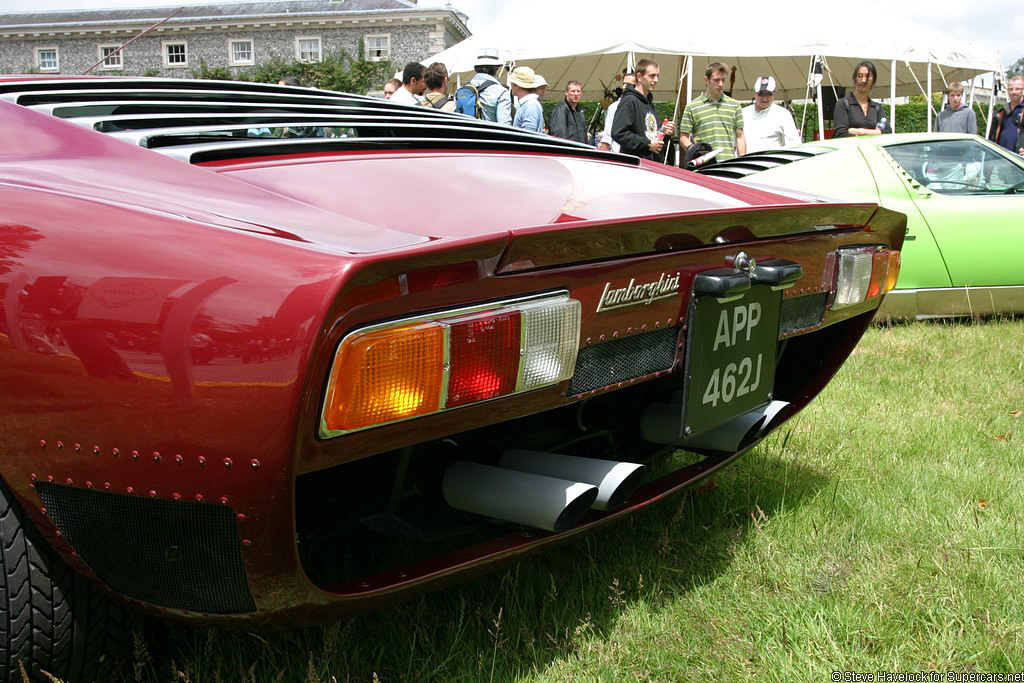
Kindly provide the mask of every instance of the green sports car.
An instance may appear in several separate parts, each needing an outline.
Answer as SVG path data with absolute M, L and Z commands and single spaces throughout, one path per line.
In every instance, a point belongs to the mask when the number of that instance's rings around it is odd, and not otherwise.
M 877 315 L 882 318 L 912 318 L 1024 314 L 1024 159 L 973 134 L 915 133 L 824 140 L 779 150 L 756 153 L 702 168 L 704 174 L 858 201 L 872 201 L 908 215 L 907 237 L 902 252 L 902 266 L 895 290 L 887 295 Z

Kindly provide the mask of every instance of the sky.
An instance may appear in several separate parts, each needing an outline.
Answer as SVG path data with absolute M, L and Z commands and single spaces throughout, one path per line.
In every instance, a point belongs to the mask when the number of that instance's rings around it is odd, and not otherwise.
M 969 42 L 986 51 L 999 51 L 1006 67 L 1024 55 L 1024 11 L 1016 0 L 990 0 L 984 3 L 944 2 L 937 0 L 858 0 L 848 3 L 819 2 L 815 14 L 815 5 L 806 1 L 780 0 L 770 3 L 759 0 L 731 0 L 727 14 L 712 3 L 675 0 L 649 0 L 638 7 L 622 1 L 598 0 L 451 0 L 451 5 L 469 16 L 468 26 L 473 33 L 500 32 L 503 27 L 528 25 L 535 20 L 547 30 L 561 27 L 567 33 L 594 21 L 604 25 L 622 15 L 625 8 L 637 7 L 630 20 L 677 23 L 681 33 L 692 30 L 704 12 L 708 31 L 728 33 L 731 26 L 749 33 L 754 27 L 760 39 L 767 40 L 785 34 L 789 42 L 813 31 L 823 36 L 863 34 L 859 43 L 873 38 L 876 26 L 880 31 L 895 25 L 915 24 L 926 32 L 958 42 Z M 179 0 L 178 4 L 166 0 L 0 0 L 0 12 L 28 12 L 47 10 L 209 4 L 210 0 Z M 419 0 L 420 6 L 444 6 L 445 0 Z M 907 31 L 909 40 L 921 35 L 916 31 Z

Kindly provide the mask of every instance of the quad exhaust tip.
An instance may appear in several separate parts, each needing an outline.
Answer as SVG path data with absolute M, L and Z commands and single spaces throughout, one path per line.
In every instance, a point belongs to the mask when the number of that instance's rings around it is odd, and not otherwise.
M 577 523 L 592 505 L 599 491 L 593 485 L 522 472 L 466 461 L 458 461 L 449 466 L 445 473 L 442 486 L 445 499 L 452 508 L 559 533 Z
M 598 494 L 592 508 L 605 511 L 618 507 L 630 497 L 639 484 L 645 470 L 645 465 L 634 463 L 603 460 L 545 452 L 515 449 L 510 449 L 503 453 L 499 461 L 500 467 L 581 482 L 598 487 Z
M 608 510 L 615 508 L 630 497 L 638 485 L 645 467 L 639 464 L 601 460 L 543 452 L 512 449 L 502 454 L 499 467 L 466 461 L 458 461 L 449 466 L 444 475 L 442 487 L 445 500 L 453 508 L 506 521 L 555 532 L 563 531 L 579 522 L 589 509 Z

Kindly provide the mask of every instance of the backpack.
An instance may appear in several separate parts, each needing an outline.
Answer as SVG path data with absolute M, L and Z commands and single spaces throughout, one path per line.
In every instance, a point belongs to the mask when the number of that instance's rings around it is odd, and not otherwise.
M 445 96 L 447 97 L 442 97 L 432 102 L 426 98 L 420 102 L 420 106 L 437 109 L 439 110 L 444 108 L 449 102 L 453 101 L 453 96 Z
M 482 119 L 482 113 L 480 99 L 481 94 L 488 88 L 494 85 L 502 85 L 496 81 L 489 80 L 479 88 L 471 84 L 464 85 L 457 89 L 455 93 L 455 112 L 463 114 L 478 119 Z

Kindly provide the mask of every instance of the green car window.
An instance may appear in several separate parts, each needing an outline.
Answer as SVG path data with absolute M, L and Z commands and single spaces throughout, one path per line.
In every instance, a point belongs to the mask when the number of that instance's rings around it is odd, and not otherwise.
M 1014 160 L 976 140 L 963 139 L 922 142 L 885 146 L 885 151 L 909 174 L 917 181 L 932 191 L 943 194 L 991 194 L 1024 192 L 1024 164 L 1019 160 Z

